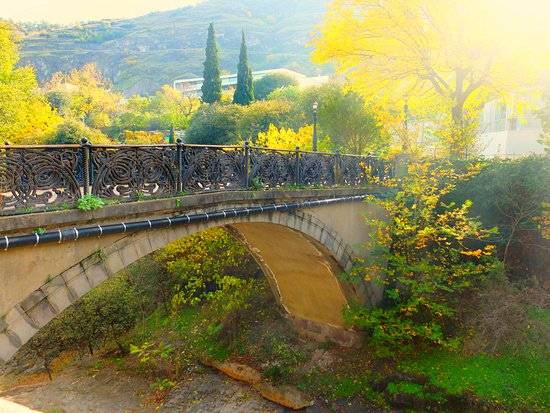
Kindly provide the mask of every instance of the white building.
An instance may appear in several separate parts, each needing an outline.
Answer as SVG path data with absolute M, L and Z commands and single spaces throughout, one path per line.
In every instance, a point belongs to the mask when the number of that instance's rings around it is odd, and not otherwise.
M 480 129 L 479 148 L 482 155 L 489 157 L 508 157 L 512 158 L 532 154 L 544 154 L 544 148 L 538 141 L 542 132 L 542 127 L 541 122 L 534 113 L 526 113 L 519 115 L 511 108 L 497 101 L 492 101 L 485 105 L 481 115 Z
M 252 72 L 253 80 L 258 80 L 269 74 L 282 74 L 290 77 L 295 80 L 299 87 L 304 87 L 321 85 L 329 81 L 329 76 L 323 76 L 309 77 L 300 73 L 284 68 L 272 69 Z M 200 96 L 204 78 L 190 78 L 188 79 L 178 79 L 173 82 L 173 87 L 178 90 L 187 95 L 194 96 Z M 220 76 L 223 90 L 227 90 L 236 87 L 237 81 L 237 74 Z

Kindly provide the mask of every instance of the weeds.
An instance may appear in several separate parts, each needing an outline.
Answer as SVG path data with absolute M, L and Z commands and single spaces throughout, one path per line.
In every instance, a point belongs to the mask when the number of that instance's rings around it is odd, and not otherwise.
M 86 212 L 87 211 L 91 211 L 99 209 L 105 206 L 105 202 L 100 198 L 94 195 L 85 195 L 78 199 L 76 205 L 78 210 Z

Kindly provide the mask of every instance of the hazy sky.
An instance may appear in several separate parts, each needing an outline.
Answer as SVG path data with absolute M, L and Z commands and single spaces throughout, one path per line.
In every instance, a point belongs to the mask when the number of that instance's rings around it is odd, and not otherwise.
M 139 16 L 154 11 L 173 9 L 198 2 L 198 0 L 0 0 L 0 17 L 17 21 L 43 21 L 66 24 L 86 20 L 109 19 Z

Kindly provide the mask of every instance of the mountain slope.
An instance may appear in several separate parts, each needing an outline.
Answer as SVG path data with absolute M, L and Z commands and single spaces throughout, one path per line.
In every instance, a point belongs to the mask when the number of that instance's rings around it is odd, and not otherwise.
M 309 74 L 320 73 L 324 68 L 314 67 L 309 60 L 309 51 L 306 46 L 323 16 L 326 0 L 209 0 L 196 5 L 171 11 L 152 13 L 141 17 L 124 20 L 108 20 L 86 23 L 71 27 L 49 27 L 39 30 L 26 30 L 22 47 L 22 64 L 34 65 L 41 81 L 47 80 L 55 71 L 67 71 L 89 62 L 96 62 L 101 71 L 111 80 L 116 88 L 128 94 L 137 93 L 151 93 L 163 84 L 170 83 L 176 78 L 201 76 L 207 28 L 210 21 L 215 23 L 219 45 L 222 69 L 228 72 L 235 72 L 239 53 L 241 28 L 246 31 L 249 47 L 249 57 L 253 70 L 284 67 Z

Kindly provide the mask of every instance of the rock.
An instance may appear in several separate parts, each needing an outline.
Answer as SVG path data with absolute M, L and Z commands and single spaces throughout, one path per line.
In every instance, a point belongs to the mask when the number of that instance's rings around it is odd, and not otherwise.
M 288 408 L 296 410 L 302 409 L 313 405 L 313 401 L 309 400 L 303 393 L 293 386 L 281 386 L 277 387 L 267 382 L 263 381 L 261 374 L 255 369 L 244 364 L 229 362 L 222 362 L 211 359 L 202 359 L 201 362 L 206 365 L 214 368 L 222 372 L 230 378 L 250 384 L 256 390 L 266 399 Z
M 313 405 L 313 401 L 307 398 L 305 394 L 304 394 L 295 387 L 286 385 L 277 387 L 267 382 L 260 382 L 253 386 L 265 398 L 283 406 L 295 410 L 299 410 Z
M 210 359 L 202 360 L 203 364 L 214 368 L 222 372 L 228 376 L 236 380 L 244 382 L 249 384 L 254 385 L 262 381 L 262 377 L 260 373 L 253 368 L 243 364 L 230 362 L 221 362 L 216 360 Z

